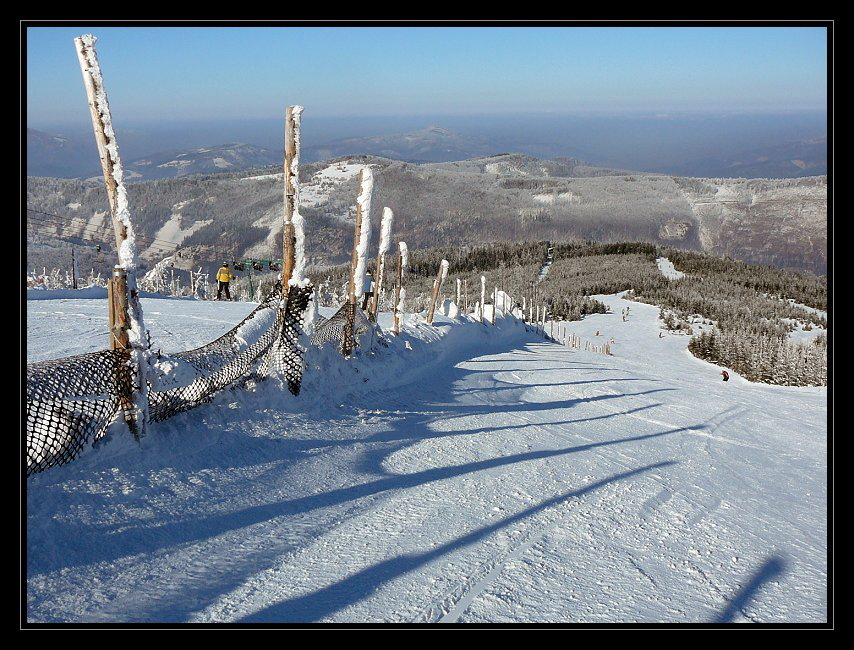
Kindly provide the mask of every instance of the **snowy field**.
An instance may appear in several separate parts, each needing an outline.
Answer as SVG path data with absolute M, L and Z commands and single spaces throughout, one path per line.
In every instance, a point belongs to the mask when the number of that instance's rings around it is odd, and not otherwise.
M 753 385 L 732 372 L 728 384 L 721 381 L 719 368 L 691 357 L 685 336 L 659 335 L 658 308 L 598 295 L 612 310 L 568 325 L 583 340 L 598 344 L 612 340 L 613 357 L 546 342 L 512 318 L 499 318 L 497 327 L 441 316 L 432 327 L 410 317 L 401 336 L 345 362 L 331 349 L 311 349 L 301 395 L 295 399 L 274 380 L 250 390 L 226 391 L 209 404 L 150 427 L 139 444 L 118 432 L 72 463 L 26 480 L 26 621 L 33 623 L 335 623 L 348 624 L 427 623 L 821 624 L 828 622 L 827 389 Z M 44 293 L 27 303 L 27 359 L 33 361 L 106 348 L 105 299 Z M 142 297 L 144 313 L 155 347 L 171 352 L 205 344 L 234 326 L 255 305 Z

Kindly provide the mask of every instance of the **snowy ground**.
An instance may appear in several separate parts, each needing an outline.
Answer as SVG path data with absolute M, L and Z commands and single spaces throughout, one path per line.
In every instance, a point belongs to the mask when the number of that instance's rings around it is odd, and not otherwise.
M 118 433 L 74 462 L 27 479 L 26 620 L 32 623 L 521 623 L 821 623 L 828 622 L 827 389 L 753 385 L 735 374 L 724 384 L 716 367 L 697 360 L 686 351 L 687 336 L 659 335 L 658 308 L 597 295 L 613 312 L 570 324 L 570 331 L 599 345 L 612 338 L 613 357 L 545 342 L 512 318 L 498 319 L 498 327 L 438 316 L 435 328 L 410 319 L 402 337 L 346 363 L 332 350 L 312 350 L 301 395 L 295 399 L 273 382 L 223 394 L 212 403 L 150 427 L 140 444 Z M 102 299 L 27 300 L 28 360 L 104 348 L 106 313 Z M 254 305 L 143 298 L 146 325 L 164 352 L 197 347 L 231 328 Z
M 683 278 L 685 274 L 675 269 L 674 265 L 668 259 L 659 257 L 660 258 L 656 258 L 656 262 L 659 269 L 666 278 L 673 280 L 677 280 Z

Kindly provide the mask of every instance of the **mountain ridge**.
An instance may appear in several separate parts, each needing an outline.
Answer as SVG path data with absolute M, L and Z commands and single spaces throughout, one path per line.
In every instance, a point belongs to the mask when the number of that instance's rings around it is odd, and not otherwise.
M 560 146 L 536 138 L 529 142 L 523 139 L 469 134 L 433 124 L 420 129 L 388 134 L 339 138 L 319 145 L 303 143 L 301 155 L 303 162 L 318 162 L 344 156 L 370 155 L 417 164 L 453 162 L 514 151 L 543 160 L 566 158 L 585 159 L 590 166 L 631 170 L 640 173 L 658 173 L 696 177 L 788 178 L 827 174 L 827 136 L 780 142 L 676 164 L 635 165 L 595 162 L 597 156 L 588 143 L 585 149 L 578 143 L 564 143 Z M 126 156 L 127 182 L 195 173 L 244 170 L 260 166 L 282 164 L 283 147 L 248 144 L 252 140 L 236 140 L 229 144 L 163 149 L 141 155 Z M 56 135 L 27 128 L 27 174 L 31 176 L 82 178 L 100 175 L 97 151 L 91 138 Z M 223 158 L 218 167 L 213 155 L 205 155 L 206 150 L 229 151 L 237 142 L 243 149 L 238 153 L 217 156 Z M 135 134 L 134 145 L 129 151 L 139 151 L 139 134 Z
M 309 264 L 320 266 L 340 263 L 350 258 L 359 171 L 369 165 L 375 177 L 373 228 L 378 233 L 381 208 L 390 207 L 395 213 L 394 236 L 414 247 L 463 246 L 496 241 L 554 240 L 641 241 L 733 257 L 746 262 L 825 273 L 827 268 L 827 178 L 822 176 L 796 179 L 737 179 L 687 178 L 590 167 L 574 159 L 544 161 L 519 154 L 504 154 L 448 163 L 416 164 L 369 156 L 356 156 L 300 165 L 300 211 L 305 219 Z M 225 257 L 275 259 L 281 256 L 282 174 L 279 166 L 247 171 L 190 175 L 128 184 L 128 195 L 142 263 L 147 266 L 178 250 L 194 261 L 217 264 Z M 70 246 L 77 245 L 79 263 L 85 268 L 96 261 L 95 242 L 108 252 L 112 239 L 103 182 L 36 177 L 27 177 L 27 266 L 63 267 L 70 258 Z

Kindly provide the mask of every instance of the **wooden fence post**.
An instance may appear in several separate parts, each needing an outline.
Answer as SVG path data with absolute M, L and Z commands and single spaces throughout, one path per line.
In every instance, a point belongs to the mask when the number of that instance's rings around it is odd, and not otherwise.
M 367 248 L 369 243 L 371 194 L 373 189 L 373 176 L 369 167 L 364 167 L 360 173 L 359 194 L 357 201 L 357 206 L 350 278 L 348 288 L 348 311 L 343 333 L 342 352 L 343 356 L 349 356 L 352 352 L 354 345 L 354 338 L 355 312 L 357 308 L 357 299 L 362 296 Z
M 120 251 L 123 243 L 127 238 L 126 224 L 119 219 L 116 209 L 118 186 L 118 182 L 114 174 L 114 160 L 109 152 L 117 145 L 109 140 L 105 120 L 111 123 L 108 106 L 106 106 L 106 96 L 103 90 L 102 79 L 94 48 L 95 36 L 85 36 L 74 39 L 84 81 L 98 151 L 110 207 L 116 245 L 116 250 Z
M 399 324 L 401 308 L 401 301 L 405 296 L 405 292 L 402 287 L 403 274 L 403 270 L 408 264 L 408 249 L 405 242 L 399 242 L 399 249 L 397 261 L 397 282 L 395 298 L 394 315 L 394 333 L 399 335 Z
M 481 276 L 481 289 L 480 312 L 480 322 L 482 325 L 484 321 L 485 301 L 485 287 L 486 281 L 484 276 Z
M 441 262 L 439 271 L 434 281 L 431 299 L 431 303 L 428 311 L 426 320 L 428 324 L 432 324 L 439 295 L 443 284 L 447 276 L 449 264 L 447 260 L 443 259 Z
M 127 274 L 124 268 L 116 266 L 107 284 L 108 294 L 108 313 L 110 332 L 110 349 L 115 352 L 117 359 L 117 374 L 116 379 L 121 408 L 125 416 L 125 420 L 134 437 L 138 440 L 140 432 L 133 404 L 133 379 L 131 361 L 131 345 L 128 334 L 130 327 L 128 308 Z
M 123 173 L 106 93 L 94 45 L 96 38 L 90 34 L 73 39 L 82 74 L 109 205 L 119 263 L 111 279 L 108 313 L 110 318 L 111 348 L 119 351 L 120 361 L 117 365 L 116 382 L 126 422 L 137 441 L 143 431 L 147 409 L 147 381 L 142 350 L 147 333 L 136 287 L 136 245 L 125 245 L 133 234 L 127 203 L 127 196 L 123 182 Z M 126 332 L 135 326 L 138 340 L 132 345 Z
M 296 186 L 298 182 L 298 153 L 297 149 L 298 129 L 298 120 L 303 107 L 295 106 L 289 106 L 286 111 L 285 128 L 284 190 L 283 254 L 282 287 L 282 298 L 287 299 L 289 291 L 289 283 L 293 274 L 295 263 L 296 236 L 293 216 L 297 205 Z
M 391 232 L 394 216 L 393 211 L 386 206 L 383 211 L 383 215 L 381 225 L 381 232 L 376 266 L 377 274 L 374 284 L 374 289 L 373 294 L 369 308 L 368 316 L 371 321 L 376 322 L 378 315 L 379 297 L 382 287 L 385 265 L 385 257 L 391 242 Z
M 464 279 L 463 283 L 464 291 L 464 293 L 465 313 L 468 314 L 469 310 L 468 294 L 467 289 L 467 279 Z

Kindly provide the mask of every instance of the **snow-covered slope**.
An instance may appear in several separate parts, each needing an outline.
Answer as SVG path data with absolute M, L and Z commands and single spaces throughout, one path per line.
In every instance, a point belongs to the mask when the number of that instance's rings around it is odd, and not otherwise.
M 152 426 L 139 444 L 119 432 L 72 463 L 27 480 L 26 617 L 28 622 L 217 623 L 533 623 L 822 623 L 828 621 L 827 490 L 827 389 L 754 385 L 735 375 L 724 384 L 717 369 L 686 352 L 687 337 L 659 334 L 658 308 L 601 295 L 613 312 L 569 324 L 569 331 L 596 344 L 613 338 L 612 357 L 567 347 L 539 338 L 513 318 L 497 318 L 497 327 L 438 315 L 432 327 L 411 316 L 402 335 L 344 362 L 331 348 L 311 349 L 301 395 L 296 399 L 274 382 L 222 394 L 210 404 Z M 148 327 L 165 351 L 199 346 L 230 328 L 252 305 L 143 298 Z M 58 312 L 79 333 L 103 328 L 94 300 L 28 301 L 28 359 L 41 358 Z

